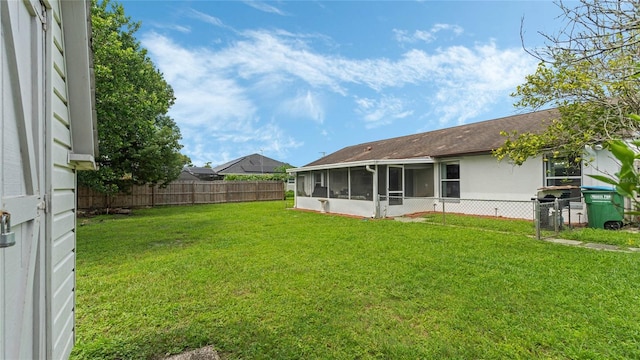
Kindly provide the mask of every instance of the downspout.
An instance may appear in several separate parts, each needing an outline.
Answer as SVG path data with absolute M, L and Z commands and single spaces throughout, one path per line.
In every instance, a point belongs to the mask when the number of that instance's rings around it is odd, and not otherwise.
M 373 174 L 373 182 L 372 180 L 373 186 L 373 199 L 374 207 L 373 218 L 378 218 L 379 216 L 379 203 L 378 188 L 377 169 L 376 171 L 377 167 L 376 165 L 376 169 L 372 169 L 370 165 L 366 165 L 365 168 L 367 171 Z

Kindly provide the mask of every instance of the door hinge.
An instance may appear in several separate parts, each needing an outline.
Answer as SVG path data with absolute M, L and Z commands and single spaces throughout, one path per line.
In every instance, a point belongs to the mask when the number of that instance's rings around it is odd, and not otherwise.
M 43 1 L 40 1 L 42 9 L 42 13 L 40 17 L 42 24 L 43 31 L 48 31 L 47 14 L 47 8 Z
M 48 195 L 44 195 L 42 201 L 39 202 L 37 208 L 40 211 L 44 211 L 46 214 L 50 206 L 50 198 Z

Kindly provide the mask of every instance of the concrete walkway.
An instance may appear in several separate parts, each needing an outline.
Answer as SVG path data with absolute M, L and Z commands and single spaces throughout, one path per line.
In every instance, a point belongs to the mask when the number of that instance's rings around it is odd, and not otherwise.
M 595 243 L 587 243 L 575 240 L 559 239 L 540 239 L 543 241 L 559 244 L 587 248 L 597 250 L 607 251 L 622 252 L 640 252 L 640 248 L 630 247 L 622 247 L 614 245 Z

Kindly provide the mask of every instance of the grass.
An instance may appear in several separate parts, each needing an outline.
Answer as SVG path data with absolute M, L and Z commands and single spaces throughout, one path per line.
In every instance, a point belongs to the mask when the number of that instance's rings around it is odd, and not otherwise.
M 425 220 L 430 223 L 437 224 L 442 224 L 469 228 L 490 230 L 500 232 L 505 232 L 523 235 L 530 235 L 535 234 L 535 228 L 533 222 L 525 220 L 490 217 L 485 217 L 456 214 L 447 214 L 443 217 L 442 213 L 429 213 L 424 215 Z
M 78 229 L 77 256 L 77 340 L 72 359 L 152 359 L 212 344 L 225 359 L 480 359 L 617 359 L 640 358 L 640 312 L 636 311 L 640 295 L 639 254 L 596 251 L 541 242 L 523 234 L 495 232 L 430 224 L 358 219 L 289 210 L 280 202 L 268 202 L 147 209 L 126 217 L 103 216 L 85 220 Z
M 485 217 L 457 214 L 446 214 L 443 221 L 443 213 L 428 213 L 423 216 L 427 222 L 436 225 L 443 225 L 463 227 L 468 229 L 485 230 L 532 236 L 535 235 L 535 226 L 532 221 L 513 219 L 489 217 Z M 581 241 L 587 243 L 599 243 L 619 246 L 620 248 L 636 247 L 640 247 L 640 235 L 637 231 L 637 226 L 625 228 L 619 231 L 588 228 L 587 227 L 567 229 L 565 224 L 565 229 L 557 234 L 554 231 L 542 230 L 542 237 L 548 238 L 550 237 Z M 634 233 L 630 230 L 636 230 Z

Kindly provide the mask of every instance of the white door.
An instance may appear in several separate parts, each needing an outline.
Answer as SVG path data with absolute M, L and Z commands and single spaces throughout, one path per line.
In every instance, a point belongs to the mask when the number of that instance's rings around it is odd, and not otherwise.
M 36 359 L 45 357 L 45 312 L 44 241 L 45 235 L 43 189 L 45 159 L 44 139 L 45 97 L 44 70 L 45 66 L 43 16 L 41 3 L 36 0 L 19 1 L 0 1 L 0 13 L 2 33 L 0 48 L 0 115 L 0 209 L 11 214 L 11 231 L 15 233 L 15 246 L 0 248 L 0 359 Z

